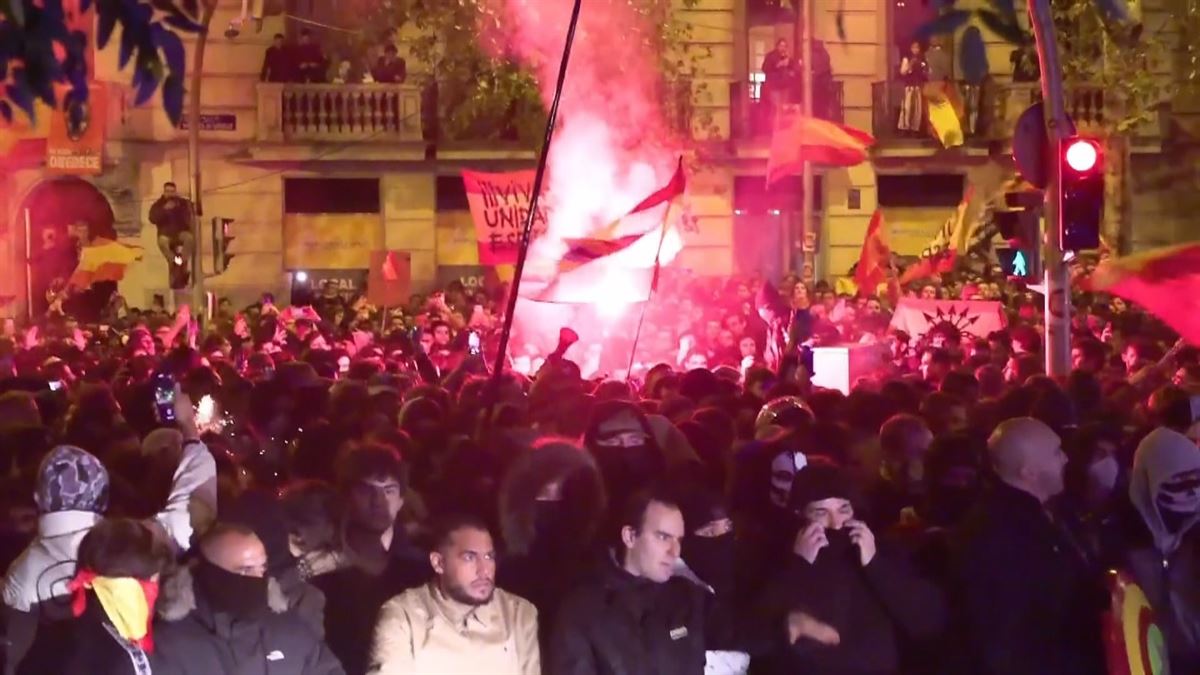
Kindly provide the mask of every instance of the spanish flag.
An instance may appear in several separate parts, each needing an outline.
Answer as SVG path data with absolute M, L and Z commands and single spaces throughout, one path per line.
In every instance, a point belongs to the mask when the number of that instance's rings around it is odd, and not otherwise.
M 967 250 L 975 235 L 978 226 L 978 222 L 968 222 L 967 216 L 974 189 L 969 187 L 961 202 L 944 223 L 928 246 L 923 250 L 918 261 L 906 269 L 898 282 L 903 285 L 919 279 L 931 277 L 952 271 L 958 252 Z
M 877 209 L 873 215 L 867 229 L 855 275 L 855 281 L 859 292 L 871 294 L 887 279 L 890 268 L 891 253 L 889 243 L 889 235 L 882 211 Z
M 1125 257 L 1105 260 L 1097 268 L 1092 277 L 1092 286 L 1095 291 L 1112 293 L 1141 306 L 1176 331 L 1189 344 L 1200 346 L 1200 240 L 1188 243 L 1149 251 Z
M 800 173 L 805 160 L 820 166 L 846 167 L 858 165 L 868 158 L 868 149 L 876 142 L 872 135 L 857 129 L 825 120 L 803 116 L 798 106 L 782 106 L 778 112 L 770 148 L 766 181 L 768 187 L 783 177 Z
M 681 157 L 678 162 L 676 170 L 670 182 L 644 199 L 625 216 L 610 224 L 593 237 L 564 239 L 568 249 L 561 260 L 567 267 L 581 265 L 614 254 L 631 246 L 645 236 L 649 231 L 615 237 L 624 219 L 649 210 L 663 204 L 673 204 L 684 194 L 686 187 L 686 180 Z M 664 223 L 669 219 L 670 209 L 664 216 Z
M 142 247 L 130 246 L 108 239 L 98 238 L 82 249 L 79 263 L 69 280 L 69 287 L 85 290 L 95 283 L 105 281 L 117 281 L 122 280 L 126 269 L 133 262 L 141 259 L 143 252 Z
M 955 86 L 949 82 L 931 82 L 925 88 L 929 126 L 932 134 L 946 149 L 964 145 L 964 133 L 961 121 L 964 115 L 963 104 Z

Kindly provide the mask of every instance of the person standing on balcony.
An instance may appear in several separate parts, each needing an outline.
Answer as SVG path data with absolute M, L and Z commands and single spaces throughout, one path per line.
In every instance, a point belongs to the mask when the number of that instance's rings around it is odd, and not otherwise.
M 268 47 L 265 53 L 260 78 L 264 82 L 287 82 L 293 79 L 288 47 L 282 34 L 274 34 L 272 46 Z
M 775 48 L 765 56 L 762 66 L 762 70 L 764 77 L 762 88 L 762 99 L 769 102 L 770 121 L 774 119 L 774 114 L 778 111 L 779 107 L 794 100 L 792 94 L 795 83 L 795 66 L 789 50 L 788 40 L 781 39 L 776 42 Z
M 372 69 L 372 76 L 377 83 L 400 84 L 405 82 L 407 74 L 405 59 L 398 57 L 398 48 L 393 44 L 389 43 L 385 45 L 383 55 L 378 58 L 375 65 Z
M 898 122 L 898 130 L 903 133 L 920 134 L 925 112 L 923 89 L 929 78 L 929 70 L 921 43 L 913 40 L 908 54 L 902 60 L 900 66 L 900 80 L 903 85 L 903 93 Z
M 326 82 L 327 60 L 320 45 L 313 42 L 311 30 L 305 29 L 301 33 L 299 43 L 295 50 L 295 61 L 297 68 L 298 81 L 306 83 L 321 83 Z

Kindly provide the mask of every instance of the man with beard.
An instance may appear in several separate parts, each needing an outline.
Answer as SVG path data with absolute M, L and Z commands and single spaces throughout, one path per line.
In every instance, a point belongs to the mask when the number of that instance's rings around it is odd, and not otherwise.
M 433 548 L 428 557 L 436 577 L 427 584 L 407 591 L 384 604 L 377 623 L 369 673 L 373 675 L 385 675 L 488 672 L 497 675 L 541 675 L 537 625 L 537 611 L 529 601 L 495 588 L 496 552 L 488 526 L 480 519 L 470 516 L 448 516 L 434 528 Z
M 209 675 L 213 673 L 259 672 L 265 668 L 282 675 L 342 675 L 344 669 L 299 616 L 287 610 L 287 604 L 276 584 L 266 576 L 267 554 L 263 544 L 250 528 L 218 523 L 199 543 L 201 555 L 197 564 L 164 581 L 157 607 L 159 616 L 153 635 L 155 644 L 151 662 L 154 675 Z

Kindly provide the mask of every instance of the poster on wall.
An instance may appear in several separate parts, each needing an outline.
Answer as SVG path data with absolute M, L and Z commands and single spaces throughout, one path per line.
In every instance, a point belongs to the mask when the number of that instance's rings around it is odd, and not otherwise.
M 484 265 L 512 264 L 516 262 L 520 236 L 530 209 L 535 171 L 527 170 L 502 173 L 486 173 L 463 170 L 462 176 L 470 210 L 474 221 L 480 263 Z M 545 233 L 548 226 L 547 211 L 545 205 L 540 205 L 534 217 L 532 237 L 535 239 Z
M 60 104 L 55 108 L 51 116 L 46 149 L 46 166 L 49 173 L 61 175 L 99 175 L 102 171 L 107 115 L 106 111 L 107 99 L 105 85 L 93 83 L 88 86 L 88 96 L 86 101 L 74 96 L 68 91 L 63 93 Z

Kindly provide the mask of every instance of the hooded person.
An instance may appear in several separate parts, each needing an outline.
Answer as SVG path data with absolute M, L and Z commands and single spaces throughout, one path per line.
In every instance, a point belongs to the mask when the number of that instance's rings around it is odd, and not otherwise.
M 855 508 L 858 491 L 849 472 L 823 458 L 812 458 L 796 475 L 789 501 L 799 524 L 790 558 L 768 586 L 763 604 L 769 614 L 782 616 L 785 611 L 800 612 L 821 627 L 773 656 L 764 672 L 797 675 L 837 673 L 841 675 L 892 673 L 900 672 L 902 647 L 907 640 L 931 638 L 940 632 L 944 618 L 944 600 L 934 586 L 917 575 L 898 552 L 880 544 L 865 523 L 859 520 Z
M 680 556 L 675 563 L 675 575 L 692 581 L 722 599 L 724 604 L 742 609 L 738 601 L 737 552 L 733 522 L 719 492 L 706 487 L 696 485 L 681 487 L 678 491 L 680 509 L 684 517 L 685 533 L 681 543 Z M 744 651 L 708 650 L 705 655 L 705 675 L 739 675 L 749 671 L 750 655 Z
M 638 406 L 627 401 L 612 400 L 597 403 L 593 409 L 588 428 L 584 435 L 584 445 L 594 459 L 604 480 L 607 493 L 614 503 L 621 503 L 642 489 L 662 479 L 667 473 L 668 463 L 646 416 Z
M 70 582 L 72 619 L 51 623 L 39 630 L 36 641 L 16 670 L 17 675 L 145 675 L 150 673 L 149 656 L 154 648 L 151 622 L 158 592 L 159 575 L 173 558 L 169 544 L 143 523 L 125 519 L 107 519 L 92 527 L 79 546 L 77 572 Z
M 1170 658 L 1171 672 L 1200 672 L 1200 531 L 1195 526 L 1200 520 L 1200 451 L 1185 435 L 1166 428 L 1158 428 L 1145 437 L 1136 449 L 1129 489 L 1130 501 L 1140 517 L 1146 536 L 1131 545 L 1126 556 L 1127 564 L 1156 614 L 1159 625 L 1163 631 Z
M 39 512 L 38 535 L 9 569 L 4 583 L 4 601 L 7 606 L 26 613 L 48 601 L 68 595 L 67 584 L 74 574 L 76 554 L 80 543 L 91 527 L 97 523 L 108 506 L 110 489 L 108 472 L 99 459 L 79 447 L 62 445 L 53 449 L 40 465 L 34 498 Z
M 607 498 L 600 470 L 593 456 L 576 444 L 563 440 L 543 440 L 522 451 L 505 473 L 500 490 L 500 524 L 508 557 L 499 568 L 498 584 L 535 604 L 544 629 L 552 625 L 558 602 L 590 567 L 604 547 L 599 538 L 606 511 Z

